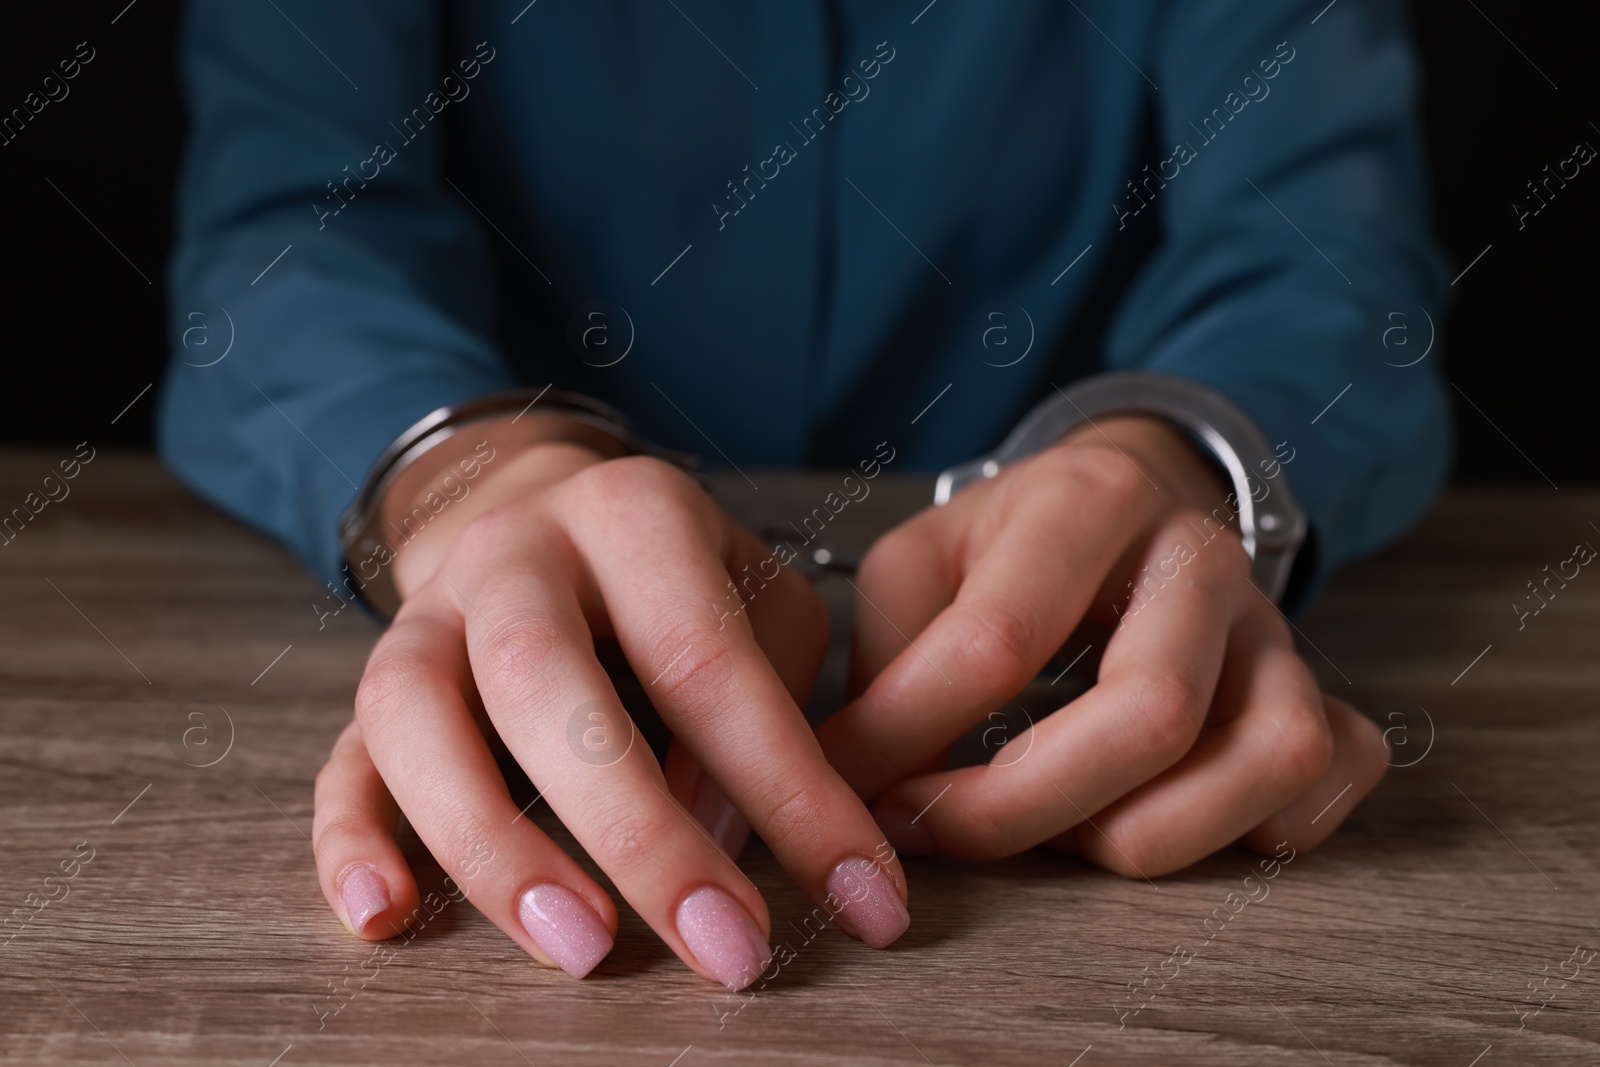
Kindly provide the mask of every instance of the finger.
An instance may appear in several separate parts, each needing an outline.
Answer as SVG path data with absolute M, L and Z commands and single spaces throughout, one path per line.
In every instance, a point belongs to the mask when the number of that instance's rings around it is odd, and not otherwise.
M 312 839 L 321 887 L 331 907 L 353 934 L 372 941 L 393 937 L 395 925 L 418 905 L 418 890 L 412 873 L 396 841 L 399 809 L 368 754 L 358 722 L 352 721 L 337 739 L 328 760 L 315 779 Z
M 985 502 L 963 532 L 964 577 L 954 601 L 874 679 L 864 694 L 819 728 L 825 751 L 862 795 L 873 797 L 1020 692 L 1064 642 L 1083 615 L 1102 580 L 1125 551 L 1136 532 L 1146 528 L 1160 501 L 1136 467 L 1110 449 L 1082 449 L 1035 456 L 1032 469 L 992 489 L 995 499 Z
M 1221 672 L 1228 631 L 1256 592 L 1248 583 L 1248 557 L 1237 539 L 1223 534 L 1195 549 L 1180 516 L 1163 526 L 1151 540 L 1141 561 L 1162 577 L 1143 608 L 1127 613 L 1107 644 L 1096 686 L 1061 710 L 1037 722 L 1005 746 L 992 763 L 903 781 L 879 799 L 873 810 L 891 841 L 907 852 L 919 846 L 969 859 L 1012 855 L 1064 832 L 1179 762 L 1193 745 L 1206 718 Z M 1175 554 L 1186 560 L 1175 575 L 1156 568 Z M 1189 550 L 1176 554 L 1175 541 Z
M 408 600 L 374 650 L 356 697 L 357 716 L 373 761 L 414 829 L 455 883 L 491 921 L 539 961 L 582 978 L 611 950 L 618 919 L 608 895 L 532 822 L 521 815 L 462 695 L 473 685 L 464 647 L 462 618 L 442 595 L 430 595 L 437 584 Z
M 1212 714 L 1221 724 L 1203 731 L 1193 748 L 1176 765 L 1120 799 L 1071 832 L 1079 851 L 1092 862 L 1129 877 L 1152 877 L 1178 870 L 1228 845 L 1307 792 L 1329 768 L 1335 745 L 1315 682 L 1295 652 L 1286 626 L 1265 600 L 1257 608 L 1247 611 L 1229 638 L 1226 667 Z M 1271 843 L 1284 841 L 1281 833 Z
M 1296 799 L 1244 836 L 1243 843 L 1259 852 L 1271 853 L 1285 842 L 1298 851 L 1310 851 L 1327 839 L 1384 777 L 1389 766 L 1390 750 L 1378 726 L 1340 699 L 1323 694 L 1323 705 L 1332 737 L 1332 757 L 1322 775 Z
M 729 540 L 727 570 L 759 648 L 797 708 L 806 708 L 829 646 L 831 625 L 826 609 L 812 584 L 790 566 L 778 566 L 778 575 L 761 589 L 759 580 L 775 567 L 774 553 L 746 530 L 730 522 L 723 524 Z M 719 626 L 725 626 L 730 619 L 719 618 Z
M 796 574 L 758 589 L 762 561 L 771 554 L 761 543 L 742 529 L 736 529 L 729 574 L 730 596 L 718 609 L 719 626 L 725 626 L 733 615 L 744 614 L 752 625 L 755 639 L 797 706 L 805 708 L 828 648 L 830 622 L 811 584 Z M 675 740 L 671 743 L 663 769 L 672 795 L 686 805 L 728 855 L 737 861 L 750 836 L 751 826 L 711 777 L 705 774 L 686 748 Z
M 535 557 L 514 559 L 468 550 L 453 559 L 447 584 L 467 617 L 467 650 L 491 722 L 546 801 L 647 924 L 697 973 L 736 989 L 753 982 L 770 960 L 768 913 L 758 891 L 672 795 L 648 746 L 642 741 L 593 652 L 577 589 L 586 566 L 558 527 L 527 532 L 542 551 Z
M 894 941 L 909 924 L 903 871 L 858 797 L 828 763 L 809 725 L 761 648 L 749 619 L 719 620 L 705 607 L 722 597 L 737 535 L 735 526 L 713 508 L 701 488 L 677 470 L 654 460 L 634 459 L 596 465 L 566 484 L 576 499 L 561 512 L 592 574 L 629 660 L 662 718 L 722 791 L 738 807 L 801 888 L 835 912 L 842 928 L 877 948 Z M 776 561 L 758 570 L 749 590 L 758 601 L 786 581 L 802 580 Z M 640 498 L 671 502 L 644 515 L 629 502 Z
M 675 739 L 669 745 L 663 771 L 670 794 L 683 804 L 729 858 L 737 861 L 748 842 L 751 832 L 749 823 L 710 776 L 705 774 L 688 749 Z
M 952 523 L 945 511 L 924 511 L 878 539 L 863 559 L 854 579 L 856 598 L 847 691 L 852 699 L 858 696 L 955 597 L 960 581 L 945 542 Z

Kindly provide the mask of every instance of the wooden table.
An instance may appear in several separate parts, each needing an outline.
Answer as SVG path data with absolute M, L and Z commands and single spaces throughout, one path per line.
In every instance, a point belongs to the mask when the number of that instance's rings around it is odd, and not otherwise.
M 1207 925 L 1256 862 L 1232 850 L 1155 884 L 1120 879 L 1069 857 L 1040 853 L 984 866 L 911 858 L 913 928 L 892 950 L 876 953 L 830 929 L 735 1015 L 733 998 L 688 972 L 625 907 L 616 951 L 583 983 L 537 966 L 468 905 L 449 905 L 319 1029 L 334 980 L 361 973 L 371 947 L 348 936 L 321 898 L 308 841 L 312 779 L 342 724 L 378 626 L 352 609 L 318 621 L 334 603 L 280 551 L 193 499 L 144 455 L 102 452 L 0 551 L 0 901 L 15 923 L 0 930 L 0 1059 L 5 1064 L 679 1064 L 1435 1064 L 1451 1066 L 1600 1063 L 1600 957 L 1583 964 L 1600 941 L 1597 743 L 1600 739 L 1600 576 L 1585 570 L 1521 630 L 1510 603 L 1584 539 L 1600 546 L 1600 493 L 1575 488 L 1455 491 L 1403 544 L 1343 575 L 1300 627 L 1321 682 L 1395 729 L 1397 767 L 1327 846 L 1282 868 L 1267 897 Z M 808 511 L 830 480 L 754 474 L 762 489 L 723 479 L 718 492 L 752 525 Z M 885 478 L 838 519 L 838 547 L 851 548 L 927 500 L 927 482 Z M 770 903 L 776 934 L 811 908 L 757 843 L 744 862 Z M 69 449 L 0 454 L 0 506 L 20 505 Z M 1195 954 L 1141 1012 L 1118 1025 L 1133 983 L 1165 973 L 1176 945 Z M 443 877 L 413 842 L 425 891 Z M 849 586 L 834 578 L 823 584 L 836 611 L 848 601 Z

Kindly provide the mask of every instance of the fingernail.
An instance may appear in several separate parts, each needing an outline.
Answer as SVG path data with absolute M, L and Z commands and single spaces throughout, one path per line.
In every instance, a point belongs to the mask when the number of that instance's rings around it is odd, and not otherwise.
M 363 863 L 350 868 L 344 876 L 341 886 L 341 895 L 350 924 L 357 933 L 361 932 L 369 921 L 390 906 L 390 896 L 386 883 L 374 869 Z
M 897 852 L 910 855 L 922 855 L 934 852 L 936 847 L 931 834 L 926 827 L 916 824 L 917 815 L 907 808 L 890 806 L 879 809 L 873 809 L 872 815 L 889 842 Z
M 525 891 L 520 898 L 518 912 L 524 928 L 543 951 L 573 978 L 583 978 L 611 951 L 614 941 L 607 927 L 577 893 L 558 883 L 542 883 Z
M 710 777 L 703 774 L 697 790 L 692 814 L 707 830 L 716 842 L 730 858 L 737 859 L 746 845 L 751 829 L 749 824 Z
M 734 991 L 746 987 L 760 975 L 772 958 L 772 951 L 752 918 L 734 898 L 717 887 L 705 886 L 689 894 L 678 907 L 676 918 L 678 932 L 698 962 L 719 981 Z
M 909 927 L 909 914 L 887 872 L 876 861 L 863 857 L 853 857 L 842 862 L 831 873 L 827 881 L 827 891 L 842 905 L 836 917 L 844 929 L 872 947 L 883 948 L 895 941 Z

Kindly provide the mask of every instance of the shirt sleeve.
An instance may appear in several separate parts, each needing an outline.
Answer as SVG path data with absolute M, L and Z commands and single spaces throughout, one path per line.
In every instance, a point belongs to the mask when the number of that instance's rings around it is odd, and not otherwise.
M 427 0 L 276 0 L 272 4 L 199 0 L 189 5 L 180 39 L 180 68 L 190 125 L 178 197 L 178 233 L 169 275 L 172 357 L 157 417 L 158 446 L 165 462 L 186 483 L 225 510 L 281 540 L 316 574 L 334 580 L 342 569 L 336 520 L 383 449 L 411 423 L 441 405 L 517 384 L 493 342 L 495 277 L 490 254 L 471 210 L 442 179 L 443 112 L 473 78 L 495 78 L 492 45 L 445 55 L 438 5 Z
M 1448 293 L 1446 265 L 1432 235 L 1417 109 L 1419 74 L 1400 4 L 1377 0 L 1344 0 L 1313 18 L 1316 6 L 1225 2 L 1173 3 L 1154 43 L 1155 158 L 1131 180 L 1127 200 L 1114 208 L 1122 225 L 1158 227 L 1158 245 L 1108 327 L 1103 357 L 1108 368 L 1153 370 L 1185 376 L 1216 388 L 1246 409 L 1286 460 L 1280 472 L 1311 520 L 1312 550 L 1297 569 L 1295 603 L 1304 605 L 1333 569 L 1394 539 L 1426 511 L 1446 480 L 1451 458 L 1451 424 L 1436 348 L 1424 361 Z

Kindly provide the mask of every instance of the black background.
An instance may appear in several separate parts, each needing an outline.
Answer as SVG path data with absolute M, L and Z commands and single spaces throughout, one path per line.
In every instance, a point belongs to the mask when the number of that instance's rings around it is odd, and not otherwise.
M 1457 480 L 1537 482 L 1592 478 L 1600 445 L 1592 428 L 1588 369 L 1596 348 L 1586 335 L 1595 277 L 1593 236 L 1600 177 L 1585 169 L 1519 232 L 1511 201 L 1525 199 L 1524 184 L 1571 154 L 1579 140 L 1600 146 L 1592 33 L 1580 29 L 1581 6 L 1443 1 L 1412 5 L 1427 80 L 1425 114 L 1440 234 L 1459 272 L 1492 245 L 1459 284 L 1443 343 L 1459 428 Z M 0 110 L 8 112 L 86 38 L 98 55 L 71 83 L 69 97 L 46 107 L 0 155 L 7 274 L 0 299 L 9 344 L 2 441 L 148 445 L 155 393 L 146 393 L 111 427 L 107 422 L 160 375 L 167 349 L 163 275 L 171 234 L 171 200 L 184 124 L 174 76 L 173 45 L 179 6 L 157 0 L 38 5 L 9 11 L 0 47 Z M 1394 361 L 1412 358 L 1412 348 L 1395 350 Z

